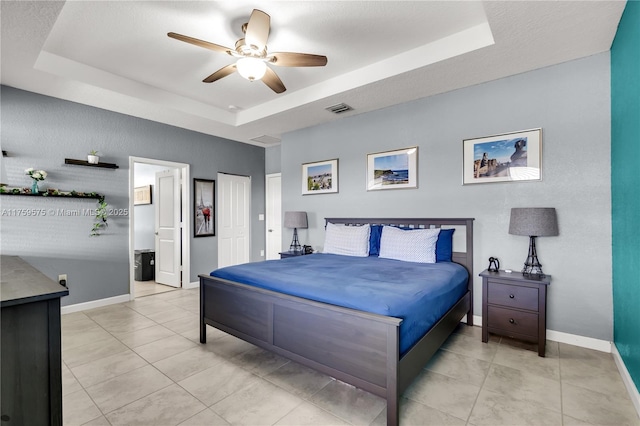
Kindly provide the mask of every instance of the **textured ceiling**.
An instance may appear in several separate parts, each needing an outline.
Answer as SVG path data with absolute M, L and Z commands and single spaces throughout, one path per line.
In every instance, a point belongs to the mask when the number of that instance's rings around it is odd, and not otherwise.
M 238 1 L 143 1 L 59 2 L 1 1 L 2 35 L 2 84 L 252 144 L 267 146 L 285 132 L 527 71 L 606 51 L 611 46 L 625 3 L 621 1 L 516 1 L 506 2 L 458 1 L 269 1 L 254 2 Z M 165 35 L 171 31 L 230 47 L 242 36 L 241 27 L 255 7 L 271 15 L 270 52 L 287 51 L 327 55 L 327 67 L 299 68 L 273 67 L 288 89 L 278 96 L 261 82 L 250 82 L 235 74 L 208 85 L 201 79 L 234 61 L 233 57 L 174 40 Z M 324 109 L 342 101 L 355 109 L 337 116 Z

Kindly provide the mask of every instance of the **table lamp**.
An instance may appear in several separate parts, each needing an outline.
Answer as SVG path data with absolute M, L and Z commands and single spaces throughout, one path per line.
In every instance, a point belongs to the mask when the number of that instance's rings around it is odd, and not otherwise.
M 511 212 L 509 228 L 509 234 L 526 236 L 530 236 L 529 252 L 522 271 L 523 274 L 539 275 L 543 275 L 542 266 L 539 262 L 536 249 L 535 242 L 536 237 L 543 236 L 559 236 L 556 212 L 555 208 L 512 208 Z
M 306 229 L 308 225 L 307 220 L 307 216 L 306 212 L 302 211 L 286 211 L 284 217 L 284 226 L 287 228 L 292 228 L 294 229 L 292 242 L 289 248 L 289 251 L 300 252 L 302 248 L 299 242 L 297 232 L 297 228 Z

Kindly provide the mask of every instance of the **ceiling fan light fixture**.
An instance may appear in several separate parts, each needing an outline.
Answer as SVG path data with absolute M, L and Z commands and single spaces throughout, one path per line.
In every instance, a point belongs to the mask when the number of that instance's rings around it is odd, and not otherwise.
M 265 75 L 267 66 L 263 60 L 256 58 L 243 58 L 238 60 L 236 66 L 238 71 L 241 76 L 250 81 L 259 80 Z

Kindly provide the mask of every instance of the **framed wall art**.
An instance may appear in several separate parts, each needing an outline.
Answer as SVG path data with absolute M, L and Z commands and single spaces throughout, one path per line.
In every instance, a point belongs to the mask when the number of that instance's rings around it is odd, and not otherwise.
M 367 156 L 367 190 L 381 190 L 411 188 L 417 188 L 417 180 L 418 174 L 417 169 L 418 147 L 411 147 L 392 151 L 369 154 Z
M 463 140 L 463 184 L 489 183 L 494 182 L 532 181 L 541 181 L 542 129 L 538 128 L 492 136 Z
M 143 186 L 134 188 L 134 205 L 145 205 L 152 204 L 152 185 L 147 185 Z
M 215 180 L 194 179 L 194 237 L 215 236 Z
M 324 161 L 302 164 L 302 195 L 333 193 L 338 193 L 338 159 L 334 159 Z

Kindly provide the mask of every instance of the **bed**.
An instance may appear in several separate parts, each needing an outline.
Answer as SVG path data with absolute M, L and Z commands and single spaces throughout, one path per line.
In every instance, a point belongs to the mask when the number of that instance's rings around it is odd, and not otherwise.
M 206 325 L 212 326 L 258 346 L 271 351 L 386 399 L 388 425 L 397 425 L 399 421 L 399 398 L 428 361 L 465 316 L 468 325 L 473 325 L 473 219 L 361 219 L 327 218 L 327 224 L 358 225 L 388 225 L 407 228 L 456 228 L 456 233 L 463 232 L 464 250 L 453 247 L 452 262 L 463 266 L 467 274 L 463 289 L 456 292 L 455 297 L 432 322 L 427 331 L 415 337 L 408 343 L 403 329 L 411 321 L 393 315 L 393 306 L 390 302 L 390 315 L 362 310 L 358 304 L 339 306 L 322 298 L 310 299 L 304 293 L 300 295 L 286 294 L 272 286 L 260 286 L 243 278 L 248 284 L 221 276 L 200 275 L 200 341 L 206 344 Z M 302 268 L 317 261 L 312 254 L 277 261 L 259 262 L 255 264 L 270 267 L 274 262 Z M 396 261 L 401 267 L 410 265 Z

